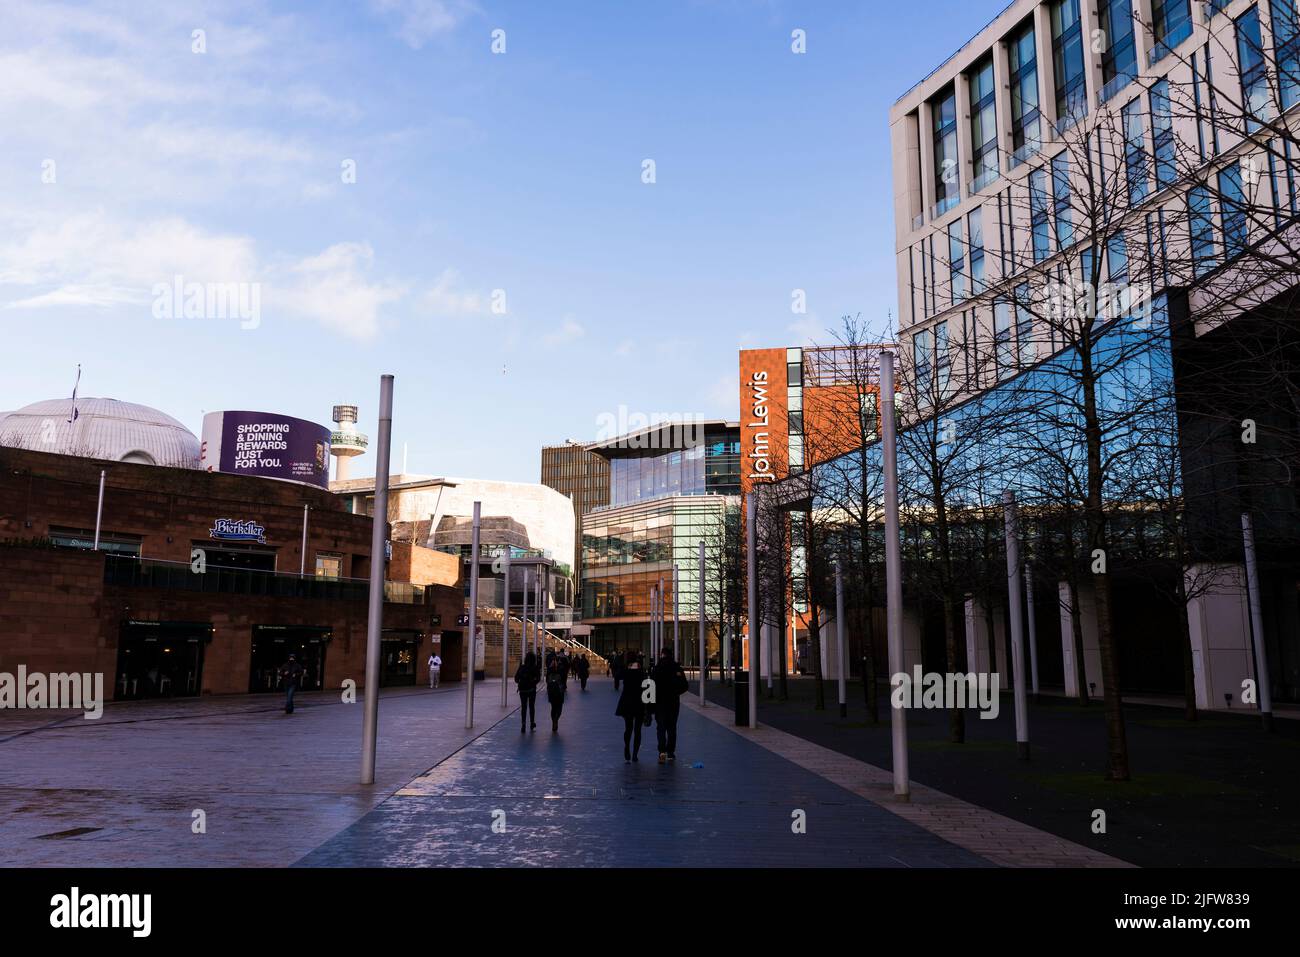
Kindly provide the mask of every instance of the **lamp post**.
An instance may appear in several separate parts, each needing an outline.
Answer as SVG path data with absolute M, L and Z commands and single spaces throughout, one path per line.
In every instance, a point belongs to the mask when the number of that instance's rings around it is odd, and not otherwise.
M 1023 632 L 1021 614 L 1023 608 L 1019 539 L 1015 493 L 1007 489 L 1002 496 L 1004 506 L 1007 573 L 1010 605 L 1009 612 L 1012 648 L 1013 688 L 1017 749 L 1018 758 L 1028 761 L 1030 754 L 1023 654 Z
M 506 707 L 508 703 L 507 690 L 508 662 L 508 644 L 510 625 L 510 546 L 506 543 L 504 552 L 503 567 L 503 602 L 502 643 L 501 647 L 502 655 L 501 707 Z
M 378 691 L 381 649 L 385 543 L 387 532 L 387 507 L 394 376 L 382 375 L 381 380 L 379 423 L 376 448 L 375 503 L 372 525 L 363 721 L 363 738 L 361 784 L 374 784 L 377 740 Z
M 706 652 L 705 587 L 705 544 L 702 539 L 698 545 L 698 637 L 700 668 L 699 675 L 699 694 L 701 707 L 705 707 L 706 703 L 705 694 Z
M 474 679 L 477 649 L 477 639 L 478 569 L 480 542 L 480 524 L 481 502 L 475 501 L 473 505 L 471 559 L 470 602 L 468 627 L 470 636 L 466 686 L 465 725 L 467 729 L 473 728 L 474 698 Z
M 679 623 L 679 601 L 678 597 L 679 583 L 679 566 L 675 563 L 673 567 L 674 614 L 674 631 L 673 654 L 674 660 L 680 662 Z
M 885 547 L 886 557 L 888 657 L 891 676 L 903 673 L 901 545 L 900 541 L 894 372 L 894 354 L 883 350 L 880 354 L 880 386 L 881 429 L 884 472 Z M 899 801 L 910 801 L 910 787 L 908 769 L 906 713 L 902 707 L 891 707 L 891 728 L 894 792 Z
M 843 581 L 841 562 L 838 557 L 835 561 L 836 600 L 836 619 L 839 711 L 841 719 L 847 717 L 846 674 L 847 666 L 845 633 L 847 620 L 845 616 Z
M 1031 688 L 1033 697 L 1036 703 L 1039 695 L 1039 680 L 1037 634 L 1034 601 L 1034 580 L 1031 566 L 1026 562 L 1024 568 L 1025 591 L 1027 611 L 1028 629 L 1031 669 Z
M 748 637 L 746 642 L 748 654 L 749 676 L 748 700 L 749 710 L 749 727 L 755 730 L 757 726 L 758 672 L 758 623 L 759 619 L 756 547 L 756 530 L 757 492 L 751 492 L 745 497 L 747 532 Z
M 1269 733 L 1272 729 L 1272 714 L 1270 681 L 1262 623 L 1262 608 L 1253 523 L 1251 513 L 1243 513 L 1241 519 L 1247 579 L 1252 639 L 1254 651 L 1258 706 L 1261 714 L 1264 730 Z

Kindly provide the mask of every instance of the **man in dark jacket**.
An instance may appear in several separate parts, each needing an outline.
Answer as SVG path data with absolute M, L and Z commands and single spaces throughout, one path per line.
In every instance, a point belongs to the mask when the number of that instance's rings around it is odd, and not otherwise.
M 659 755 L 659 763 L 675 762 L 675 752 L 678 720 L 680 712 L 680 696 L 689 688 L 684 670 L 673 658 L 671 647 L 666 645 L 661 651 L 659 661 L 651 674 L 655 684 L 655 702 L 654 707 Z
M 562 713 L 566 690 L 566 677 L 564 667 L 557 656 L 548 667 L 546 675 L 546 685 L 547 697 L 551 710 L 552 728 L 553 734 L 558 732 L 558 723 Z
M 295 654 L 290 654 L 286 664 L 279 670 L 285 692 L 285 714 L 292 714 L 294 710 L 294 695 L 304 673 L 303 667 L 297 660 Z
M 590 669 L 589 662 L 585 654 L 578 657 L 576 664 L 577 675 L 581 686 L 581 690 L 585 691 Z
M 617 651 L 612 660 L 612 672 L 614 680 L 614 691 L 619 691 L 621 681 L 623 680 L 626 662 L 623 652 Z
M 529 651 L 518 669 L 514 677 L 521 703 L 521 733 L 525 732 L 526 726 L 531 725 L 530 730 L 536 731 L 535 712 L 537 689 L 540 677 L 535 654 Z

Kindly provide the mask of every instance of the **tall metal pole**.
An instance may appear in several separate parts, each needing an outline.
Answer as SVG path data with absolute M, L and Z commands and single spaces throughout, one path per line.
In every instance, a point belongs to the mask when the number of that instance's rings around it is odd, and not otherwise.
M 469 624 L 469 649 L 466 688 L 465 719 L 465 726 L 468 730 L 473 727 L 474 713 L 474 679 L 477 650 L 477 637 L 478 571 L 480 544 L 480 526 L 481 502 L 475 501 L 473 505 L 473 521 L 472 528 Z
M 1244 512 L 1241 518 L 1245 556 L 1253 648 L 1255 655 L 1257 700 L 1265 731 L 1272 731 L 1272 714 L 1270 680 L 1262 622 L 1262 607 L 1252 515 Z
M 300 556 L 300 576 L 305 576 L 305 565 L 307 546 L 308 514 L 309 505 L 304 502 L 303 511 L 303 517 Z
M 901 545 L 900 541 L 894 372 L 894 354 L 883 350 L 880 354 L 880 401 L 884 475 L 885 545 L 886 559 L 888 660 L 891 677 L 903 674 Z M 891 712 L 891 727 L 894 793 L 900 801 L 911 800 L 908 767 L 906 712 L 902 707 L 892 707 Z
M 362 784 L 373 784 L 375 779 L 380 661 L 381 657 L 382 611 L 385 565 L 385 548 L 387 529 L 390 442 L 391 436 L 394 376 L 384 374 L 381 379 L 378 434 L 376 443 L 375 498 L 372 526 L 363 722 Z
M 835 562 L 836 602 L 836 619 L 839 711 L 841 719 L 847 717 L 846 674 L 847 667 L 845 634 L 847 622 L 845 615 L 843 581 L 841 561 L 837 558 Z
M 525 567 L 523 571 L 521 625 L 521 657 L 528 652 L 533 650 L 530 643 L 528 630 L 529 580 L 529 570 Z
M 1039 680 L 1037 634 L 1034 601 L 1034 584 L 1032 568 L 1025 562 L 1024 573 L 1031 669 L 1031 686 L 1033 697 L 1037 700 L 1039 693 Z
M 746 643 L 748 653 L 749 675 L 748 703 L 749 707 L 749 727 L 754 730 L 757 726 L 758 674 L 758 657 L 759 605 L 758 598 L 756 537 L 757 533 L 757 492 L 751 492 L 745 497 L 747 532 L 748 635 Z
M 705 695 L 706 653 L 705 580 L 705 543 L 702 539 L 698 545 L 698 639 L 700 664 L 699 677 L 699 694 L 701 708 L 706 705 Z
M 1009 613 L 1012 650 L 1014 708 L 1015 714 L 1017 753 L 1020 760 L 1029 760 L 1030 752 L 1023 653 L 1023 635 L 1022 616 L 1023 604 L 1018 523 L 1015 495 L 1013 491 L 1005 490 L 1003 495 L 1007 572 L 1009 595 Z
M 539 640 L 544 651 L 546 638 L 546 622 L 549 600 L 549 577 L 545 564 L 539 566 L 540 588 L 539 601 L 537 607 L 537 617 L 539 632 Z
M 539 664 L 544 656 L 545 650 L 543 640 L 539 628 L 540 612 L 542 599 L 541 592 L 540 570 L 535 570 L 533 580 L 534 606 L 533 629 L 533 644 L 534 652 L 538 659 Z
M 501 707 L 506 707 L 508 703 L 507 689 L 508 671 L 508 644 L 510 625 L 510 548 L 507 543 L 504 550 L 503 573 L 503 591 L 502 658 Z
M 674 631 L 673 654 L 674 660 L 679 662 L 681 661 L 679 637 L 679 601 L 678 597 L 679 583 L 679 566 L 675 563 L 673 569 L 674 613 Z
M 101 470 L 98 493 L 93 551 L 98 551 L 100 538 L 102 514 L 104 498 L 106 475 L 106 470 Z

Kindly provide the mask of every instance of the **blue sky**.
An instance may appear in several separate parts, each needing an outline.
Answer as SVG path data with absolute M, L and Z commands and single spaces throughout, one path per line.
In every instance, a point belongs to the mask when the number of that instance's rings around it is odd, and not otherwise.
M 735 417 L 737 350 L 823 341 L 842 313 L 862 313 L 883 327 L 895 300 L 888 110 L 894 100 L 980 29 L 1002 4 L 928 0 L 902 4 L 765 0 L 664 0 L 633 2 L 385 0 L 187 4 L 173 0 L 75 4 L 6 0 L 6 29 L 0 37 L 0 178 L 0 315 L 6 347 L 0 411 L 71 392 L 77 362 L 83 365 L 82 392 L 154 405 L 199 432 L 204 411 L 259 408 L 327 423 L 333 403 L 360 404 L 363 430 L 374 433 L 379 374 L 396 375 L 393 468 L 409 446 L 409 471 L 536 482 L 542 443 L 594 437 L 601 413 L 656 412 Z M 159 318 L 156 285 L 242 282 L 261 296 L 257 327 L 236 317 Z M 806 290 L 808 314 L 791 313 L 793 289 Z M 807 53 L 791 53 L 791 30 L 806 30 Z M 495 29 L 505 30 L 505 54 L 490 51 Z M 644 160 L 655 161 L 655 183 L 641 181 Z

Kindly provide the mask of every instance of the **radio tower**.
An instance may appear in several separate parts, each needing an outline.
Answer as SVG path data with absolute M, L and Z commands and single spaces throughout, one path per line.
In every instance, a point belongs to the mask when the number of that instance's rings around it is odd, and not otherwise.
M 358 407 L 354 405 L 335 405 L 333 409 L 332 419 L 339 427 L 331 433 L 331 455 L 336 458 L 335 481 L 347 481 L 350 473 L 350 459 L 365 452 L 368 445 L 368 437 L 357 431 Z

